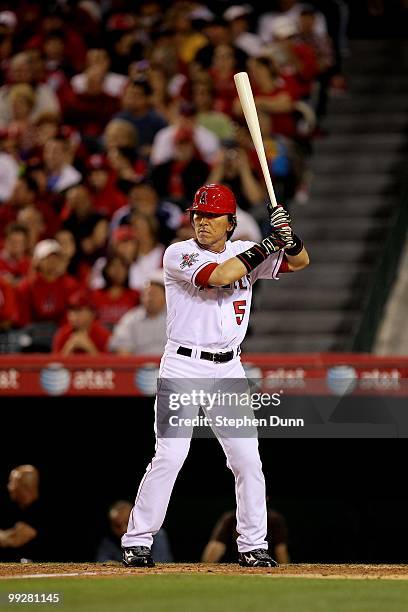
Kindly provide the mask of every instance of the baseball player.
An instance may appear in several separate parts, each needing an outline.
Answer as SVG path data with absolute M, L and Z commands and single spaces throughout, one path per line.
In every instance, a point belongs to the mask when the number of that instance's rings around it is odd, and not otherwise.
M 224 185 L 210 184 L 199 188 L 189 209 L 196 238 L 169 245 L 163 259 L 167 307 L 167 342 L 160 366 L 159 380 L 168 379 L 195 379 L 246 379 L 240 359 L 240 346 L 245 337 L 249 319 L 253 283 L 258 279 L 277 279 L 279 273 L 297 271 L 306 267 L 310 261 L 300 238 L 294 234 L 288 213 L 280 206 L 269 209 L 271 233 L 258 244 L 244 241 L 230 241 L 236 225 L 236 202 L 233 193 Z M 129 518 L 128 528 L 122 539 L 123 563 L 127 566 L 154 567 L 151 549 L 154 534 L 158 532 L 164 520 L 174 483 L 189 451 L 190 437 L 157 437 L 155 453 L 140 484 L 135 503 Z M 218 437 L 227 459 L 227 465 L 233 472 L 236 487 L 237 521 L 239 565 L 251 567 L 273 567 L 277 564 L 268 553 L 265 487 L 258 447 L 257 435 L 250 437 Z M 156 434 L 158 401 L 156 397 Z

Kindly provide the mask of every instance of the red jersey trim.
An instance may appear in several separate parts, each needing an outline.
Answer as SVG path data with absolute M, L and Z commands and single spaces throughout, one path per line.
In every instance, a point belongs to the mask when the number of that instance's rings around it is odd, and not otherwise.
M 278 271 L 279 275 L 281 273 L 289 273 L 293 272 L 289 267 L 289 263 L 285 254 L 282 259 L 281 264 Z
M 208 287 L 208 281 L 213 271 L 220 264 L 216 263 L 208 263 L 196 275 L 194 284 L 199 287 Z

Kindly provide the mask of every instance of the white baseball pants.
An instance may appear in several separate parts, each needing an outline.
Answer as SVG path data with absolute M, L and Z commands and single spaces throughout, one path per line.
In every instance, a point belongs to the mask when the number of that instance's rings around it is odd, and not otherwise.
M 156 437 L 156 453 L 148 466 L 139 487 L 134 506 L 130 515 L 127 532 L 122 539 L 122 547 L 144 546 L 151 547 L 154 536 L 161 527 L 164 520 L 174 484 L 189 451 L 191 438 Z M 225 438 L 217 436 L 226 456 L 228 466 L 234 474 L 237 509 L 238 552 L 246 552 L 258 548 L 268 549 L 266 539 L 267 523 L 265 489 L 265 483 L 259 453 L 257 437 L 242 438 L 236 437 Z M 209 361 L 178 355 L 168 347 L 161 361 L 160 370 L 160 377 L 164 379 L 226 379 L 230 378 L 243 379 L 245 375 L 239 356 L 226 363 L 217 364 Z

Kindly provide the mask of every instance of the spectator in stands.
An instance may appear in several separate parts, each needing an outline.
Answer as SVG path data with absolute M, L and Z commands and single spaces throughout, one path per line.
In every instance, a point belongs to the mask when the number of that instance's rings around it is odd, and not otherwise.
M 28 240 L 28 253 L 32 254 L 38 242 L 43 238 L 45 238 L 45 232 L 46 228 L 43 215 L 39 209 L 34 204 L 23 208 L 18 212 L 16 220 L 18 224 L 20 224 L 24 226 L 27 232 Z
M 24 174 L 16 181 L 10 201 L 0 207 L 0 224 L 1 228 L 0 232 L 6 228 L 9 223 L 16 221 L 20 213 L 26 209 L 33 207 L 41 214 L 45 223 L 42 231 L 47 235 L 51 235 L 58 229 L 59 223 L 58 216 L 51 206 L 42 195 L 40 196 L 38 184 L 31 174 Z
M 192 62 L 198 49 L 202 48 L 207 42 L 205 37 L 199 32 L 192 27 L 192 21 L 193 11 L 187 12 L 185 7 L 181 3 L 171 7 L 167 14 L 167 26 L 174 34 L 174 43 L 181 66 L 187 65 Z
M 108 517 L 110 525 L 110 533 L 102 539 L 98 547 L 95 560 L 99 562 L 118 561 L 122 560 L 123 551 L 121 547 L 121 538 L 126 531 L 130 513 L 132 509 L 132 504 L 125 500 L 119 500 L 109 508 Z M 155 560 L 162 563 L 168 563 L 173 562 L 173 557 L 171 552 L 167 534 L 165 530 L 162 528 L 154 535 L 152 548 L 152 552 L 155 556 Z
M 93 208 L 89 190 L 83 184 L 70 188 L 66 197 L 65 206 L 62 212 L 62 218 L 64 219 L 63 228 L 71 232 L 76 240 L 78 256 L 81 260 L 81 277 L 86 276 L 89 272 L 90 266 L 104 253 L 108 234 L 108 223 L 107 219 Z
M 247 4 L 248 5 L 232 5 L 224 12 L 223 17 L 228 24 L 230 36 L 234 46 L 250 56 L 256 57 L 260 55 L 262 51 L 262 41 L 258 35 L 250 31 L 249 24 L 249 20 L 254 12 L 251 6 Z
M 213 15 L 213 17 L 207 21 L 205 23 L 202 31 L 208 41 L 206 45 L 199 49 L 195 56 L 194 60 L 202 69 L 207 70 L 210 68 L 213 60 L 214 51 L 217 46 L 230 43 L 230 34 L 228 28 L 228 23 L 223 19 Z
M 286 18 L 287 22 L 292 23 L 296 25 L 299 15 L 302 9 L 303 3 L 298 2 L 298 0 L 278 0 L 278 10 L 272 12 L 268 12 L 261 15 L 258 24 L 258 34 L 264 43 L 270 43 L 274 41 L 276 31 L 275 27 L 277 22 L 279 23 L 282 17 Z M 327 33 L 327 25 L 324 17 L 321 13 L 317 13 L 314 27 L 316 34 Z
M 44 511 L 40 504 L 39 474 L 38 469 L 31 465 L 19 465 L 10 472 L 7 488 L 11 502 L 9 508 L 2 508 L 4 514 L 1 519 L 2 529 L 0 529 L 0 560 L 5 561 L 39 561 L 43 551 L 45 531 Z
M 109 71 L 110 65 L 110 60 L 109 55 L 106 49 L 99 48 L 92 48 L 87 51 L 86 60 L 86 66 L 85 71 L 74 76 L 71 81 L 72 88 L 75 94 L 83 94 L 89 90 L 89 79 L 92 79 L 93 72 L 96 68 L 100 71 L 102 83 L 102 92 L 111 97 L 120 98 L 126 85 L 127 79 L 124 75 Z
M 162 263 L 164 251 L 164 246 L 158 241 L 159 226 L 155 218 L 134 211 L 131 217 L 131 227 L 134 229 L 136 241 L 138 246 L 137 257 L 130 267 L 129 278 L 129 285 L 132 289 L 141 290 L 148 279 L 151 272 L 162 267 Z
M 287 17 L 281 17 L 274 23 L 274 33 L 275 41 L 269 48 L 269 52 L 276 66 L 278 73 L 286 82 L 294 98 L 307 100 L 311 97 L 313 83 L 319 72 L 317 61 L 314 49 L 309 45 L 297 39 L 298 29 L 298 23 Z
M 222 44 L 215 47 L 211 66 L 209 72 L 214 84 L 215 103 L 214 106 L 215 109 L 228 115 L 232 115 L 232 109 L 233 103 L 237 95 L 236 89 L 233 77 L 235 73 L 239 71 L 238 66 L 239 66 L 235 48 L 231 45 L 227 44 Z
M 76 278 L 81 285 L 85 283 L 89 271 L 87 265 L 84 269 L 73 233 L 67 229 L 63 228 L 56 233 L 54 237 L 61 247 L 61 256 L 63 268 L 66 273 Z
M 5 82 L 9 62 L 13 52 L 15 31 L 17 24 L 16 14 L 11 11 L 1 11 L 0 14 L 0 86 Z
M 56 75 L 57 72 L 63 75 L 68 75 L 71 73 L 72 69 L 67 61 L 66 56 L 65 39 L 63 30 L 55 30 L 45 34 L 42 46 L 42 50 L 47 78 L 51 75 Z
M 17 309 L 17 305 L 15 297 L 15 292 L 13 286 L 4 277 L 0 276 L 0 333 L 6 331 L 15 324 L 18 317 Z
M 251 58 L 248 63 L 248 69 L 252 84 L 256 104 L 258 112 L 268 114 L 270 121 L 270 133 L 281 134 L 289 138 L 294 138 L 296 135 L 296 126 L 293 114 L 293 97 L 287 85 L 279 76 L 275 62 L 270 57 L 260 57 L 258 58 Z M 238 116 L 242 116 L 242 111 L 239 104 L 235 103 L 234 110 Z
M 213 183 L 223 183 L 230 187 L 236 198 L 238 206 L 244 210 L 248 210 L 255 206 L 262 204 L 266 198 L 265 189 L 252 169 L 250 163 L 247 153 L 235 140 L 225 140 L 217 161 L 212 170 L 208 178 L 208 182 Z
M 324 16 L 327 27 L 327 31 L 333 45 L 335 65 L 333 69 L 333 76 L 330 85 L 331 90 L 334 94 L 339 93 L 344 93 L 347 89 L 347 85 L 344 77 L 341 72 L 343 58 L 349 56 L 350 52 L 347 39 L 347 32 L 349 23 L 350 13 L 355 10 L 353 5 L 344 0 L 314 0 L 311 7 L 319 9 L 314 18 L 314 33 L 318 36 L 326 34 L 326 31 L 318 28 L 321 18 L 321 12 Z M 380 2 L 373 0 L 372 4 L 377 11 Z M 403 15 L 401 19 L 396 20 L 403 24 L 405 21 Z M 368 10 L 370 13 L 370 0 L 367 1 Z M 400 5 L 406 5 L 405 0 L 401 0 Z M 395 23 L 393 26 L 393 32 L 395 32 Z M 302 2 L 302 9 L 305 6 Z M 306 4 L 306 8 L 311 6 Z
M 150 99 L 151 104 L 154 109 L 159 115 L 168 120 L 173 116 L 173 112 L 175 101 L 171 98 L 169 88 L 169 78 L 164 68 L 159 65 L 151 64 L 148 69 L 147 76 L 152 92 Z
M 4 150 L 4 144 L 7 142 L 9 135 L 8 129 L 0 129 L 0 204 L 3 205 L 3 203 L 8 201 L 12 195 L 18 175 L 18 155 L 15 145 L 13 154 L 8 151 Z
M 195 238 L 195 232 L 192 226 L 190 216 L 187 212 L 183 217 L 182 222 L 179 228 L 177 229 L 175 238 L 173 239 L 172 243 L 192 239 L 190 238 Z
M 164 163 L 155 166 L 152 172 L 152 181 L 156 186 L 159 195 L 163 198 L 167 195 L 172 201 L 176 202 L 183 208 L 190 204 L 198 187 L 206 182 L 210 169 L 209 165 L 202 160 L 199 152 L 195 145 L 193 131 L 190 127 L 180 127 L 174 134 L 174 153 L 171 159 Z
M 196 117 L 198 125 L 202 126 L 215 134 L 220 140 L 233 139 L 234 127 L 232 120 L 225 113 L 214 110 L 215 103 L 214 88 L 211 78 L 201 78 L 194 81 L 192 85 L 192 102 L 197 113 Z
M 64 36 L 65 47 L 66 51 L 66 58 L 70 66 L 77 70 L 81 70 L 85 63 L 86 51 L 86 45 L 82 36 L 78 31 L 78 24 L 71 24 L 68 6 L 63 7 L 53 3 L 48 3 L 43 8 L 44 12 L 40 22 L 39 30 L 29 38 L 25 47 L 29 49 L 41 49 L 44 43 L 45 37 L 54 32 L 62 32 Z
M 108 239 L 109 226 L 108 221 L 105 217 L 96 213 L 82 225 L 79 236 L 79 245 L 78 243 L 80 257 L 83 265 L 89 267 L 89 271 L 97 259 L 103 255 L 106 251 Z
M 30 118 L 34 123 L 38 117 L 45 112 L 59 113 L 60 109 L 58 99 L 53 91 L 47 84 L 35 81 L 35 75 L 29 52 L 21 52 L 12 57 L 10 64 L 10 83 L 2 86 L 0 89 L 0 127 L 7 127 L 12 119 L 12 113 L 10 95 L 11 88 L 16 84 L 22 84 L 31 85 L 34 92 L 34 102 L 30 114 Z
M 109 163 L 114 172 L 113 180 L 114 180 L 120 189 L 121 181 L 139 181 L 145 177 L 147 172 L 147 166 L 145 161 L 139 157 L 137 152 L 134 148 L 122 147 L 110 147 L 107 152 L 107 155 Z
M 28 274 L 31 261 L 27 254 L 28 250 L 28 233 L 25 226 L 17 223 L 11 223 L 6 228 L 4 245 L 0 255 L 0 276 L 4 278 L 13 285 L 17 283 Z
M 195 146 L 202 160 L 208 164 L 213 163 L 216 154 L 220 147 L 219 139 L 209 130 L 197 123 L 190 110 L 190 116 L 180 115 L 175 122 L 167 127 L 160 130 L 156 135 L 153 144 L 150 159 L 151 164 L 155 166 L 166 163 L 174 159 L 176 146 L 176 135 L 182 132 L 187 132 L 192 131 L 192 138 Z
M 72 294 L 68 300 L 68 309 L 67 316 L 68 322 L 60 327 L 55 334 L 53 342 L 53 351 L 61 354 L 64 356 L 79 353 L 85 353 L 91 355 L 95 355 L 106 352 L 110 333 L 103 325 L 96 320 L 96 314 L 90 295 L 84 291 L 78 291 Z
M 153 44 L 151 49 L 148 55 L 149 63 L 158 66 L 164 70 L 169 79 L 169 92 L 172 97 L 177 94 L 179 89 L 177 81 L 179 76 L 178 72 L 180 68 L 180 63 L 177 54 L 177 50 L 175 46 L 175 33 L 165 25 L 160 30 L 155 32 Z M 133 79 L 136 76 L 132 65 L 128 71 Z M 176 86 L 173 90 L 174 82 L 176 80 Z M 182 79 L 183 83 L 186 80 Z
M 64 229 L 68 229 L 77 239 L 80 233 L 81 228 L 88 219 L 98 214 L 93 207 L 89 190 L 84 184 L 78 184 L 68 189 L 66 194 L 64 206 L 61 215 L 63 221 Z
M 324 32 L 320 33 L 316 32 L 315 24 L 316 18 L 316 9 L 311 5 L 304 5 L 300 13 L 298 20 L 298 30 L 297 39 L 312 48 L 315 53 L 318 69 L 318 76 L 319 90 L 316 111 L 318 118 L 324 117 L 327 111 L 327 92 L 331 78 L 334 74 L 335 60 L 333 44 L 329 36 Z
M 75 238 L 72 232 L 64 228 L 62 228 L 56 233 L 54 238 L 59 244 L 61 248 L 61 255 L 64 260 L 64 268 L 69 269 L 72 262 L 75 258 L 77 249 L 76 250 L 76 245 Z
M 61 137 L 56 137 L 49 140 L 45 144 L 43 154 L 47 175 L 47 189 L 52 192 L 59 193 L 63 192 L 80 182 L 82 178 L 81 173 L 73 166 L 69 162 L 69 153 L 67 141 Z
M 87 180 L 94 209 L 110 219 L 116 211 L 125 205 L 126 201 L 126 197 L 118 188 L 115 174 L 106 158 L 98 153 L 90 156 L 87 162 L 87 167 L 88 171 Z
M 138 135 L 135 126 L 130 122 L 122 118 L 113 118 L 106 126 L 104 133 L 104 141 L 105 149 L 108 151 L 113 148 L 120 149 L 127 149 L 136 151 L 138 144 Z
M 111 228 L 114 229 L 123 224 L 130 224 L 131 220 L 131 216 L 133 212 L 139 212 L 148 216 L 156 219 L 159 225 L 159 240 L 164 244 L 168 244 L 172 239 L 176 230 L 181 223 L 182 213 L 179 207 L 173 203 L 160 199 L 152 180 L 146 178 L 136 182 L 132 181 L 123 181 L 121 184 L 122 191 L 127 194 L 128 204 L 117 211 L 112 219 Z
M 121 225 L 112 231 L 108 248 L 108 256 L 118 256 L 125 262 L 128 267 L 136 260 L 138 248 L 135 231 L 128 225 Z M 106 282 L 102 273 L 107 261 L 107 256 L 103 256 L 96 260 L 89 277 L 89 287 L 93 289 L 99 289 L 106 287 Z
M 151 86 L 146 78 L 139 78 L 128 83 L 122 97 L 121 105 L 122 109 L 115 117 L 128 121 L 136 128 L 138 137 L 138 145 L 142 156 L 149 158 L 152 143 L 157 132 L 161 129 L 167 126 L 166 120 L 156 111 L 152 109 L 150 99 L 152 92 Z
M 19 324 L 22 326 L 32 323 L 46 322 L 58 324 L 64 320 L 68 300 L 72 293 L 77 290 L 77 283 L 75 279 L 64 273 L 64 265 L 61 256 L 61 247 L 57 241 L 49 239 L 38 242 L 34 250 L 33 257 L 33 275 L 23 280 L 17 288 L 17 296 L 19 308 Z
M 110 48 L 111 68 L 118 73 L 128 75 L 128 67 L 142 58 L 144 49 L 143 44 L 147 44 L 148 40 L 145 32 L 141 31 L 139 38 L 135 30 L 137 23 L 135 16 L 130 14 L 124 15 L 123 14 L 113 15 L 108 22 L 108 34 L 110 41 Z M 142 40 L 139 42 L 138 38 Z
M 102 271 L 102 276 L 105 282 L 103 288 L 92 291 L 91 298 L 94 305 L 98 319 L 107 329 L 112 329 L 114 326 L 125 313 L 139 304 L 139 293 L 129 288 L 129 266 L 119 255 L 111 255 L 107 259 Z
M 8 224 L 15 221 L 19 211 L 25 208 L 36 204 L 38 192 L 38 184 L 29 176 L 22 176 L 17 179 L 9 202 L 0 206 L 0 222 L 1 232 L 3 233 Z
M 236 557 L 236 540 L 238 536 L 236 529 L 236 514 L 234 510 L 223 514 L 217 522 L 214 528 L 209 541 L 203 552 L 202 561 L 206 563 L 227 562 L 232 562 Z M 268 508 L 267 513 L 267 540 L 269 547 L 269 552 L 279 564 L 285 564 L 289 563 L 289 558 L 287 546 L 288 539 L 287 526 L 284 517 L 279 513 Z
M 132 227 L 128 225 L 122 225 L 112 231 L 111 238 L 111 246 L 112 252 L 119 256 L 130 266 L 137 258 L 138 246 L 136 239 L 136 233 Z
M 64 33 L 63 31 L 54 31 L 45 36 L 42 49 L 43 57 L 43 64 L 44 80 L 55 92 L 58 98 L 62 113 L 65 113 L 74 97 L 70 82 L 73 70 L 67 59 L 67 52 Z
M 106 74 L 103 65 L 96 63 L 88 68 L 86 74 L 86 78 L 84 82 L 84 90 L 75 94 L 67 108 L 65 115 L 68 122 L 76 126 L 81 132 L 86 143 L 90 148 L 95 150 L 98 146 L 100 133 L 102 132 L 112 116 L 119 110 L 119 103 L 118 98 L 111 95 L 104 90 L 104 86 Z
M 35 102 L 35 93 L 30 84 L 22 83 L 11 86 L 8 97 L 10 106 L 10 122 L 8 126 L 8 130 L 15 134 L 20 152 L 22 156 L 26 156 L 33 147 L 35 143 L 35 127 L 32 118 L 32 112 Z
M 53 113 L 44 113 L 38 117 L 35 123 L 36 129 L 35 143 L 39 157 L 41 156 L 42 150 L 48 140 L 58 137 L 61 126 L 61 116 Z M 31 156 L 33 156 L 33 152 Z
M 120 354 L 140 354 L 144 355 L 151 354 L 156 355 L 161 354 L 167 341 L 166 332 L 166 307 L 163 271 L 158 269 L 155 273 L 150 273 L 147 286 L 143 289 L 141 301 L 142 305 L 127 312 L 114 328 L 109 344 L 110 351 Z

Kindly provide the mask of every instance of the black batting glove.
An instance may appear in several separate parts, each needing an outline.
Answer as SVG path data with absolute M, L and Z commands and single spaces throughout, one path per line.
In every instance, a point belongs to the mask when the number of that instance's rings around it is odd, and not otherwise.
M 275 229 L 267 237 L 262 240 L 259 244 L 263 246 L 267 254 L 269 255 L 282 249 L 288 244 Z

